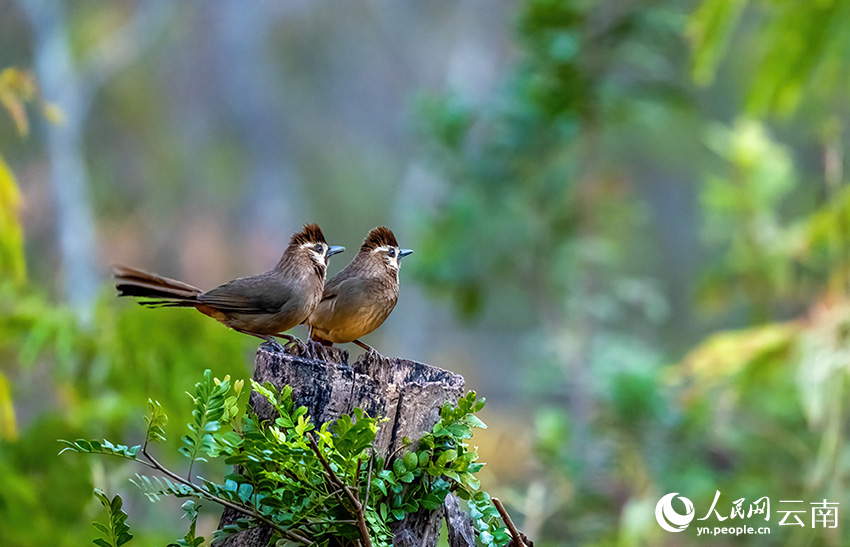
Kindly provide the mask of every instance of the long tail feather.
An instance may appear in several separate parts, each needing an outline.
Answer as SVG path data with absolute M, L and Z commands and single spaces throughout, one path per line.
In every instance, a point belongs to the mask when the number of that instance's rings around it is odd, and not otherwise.
M 157 301 L 141 301 L 140 304 L 150 306 L 193 307 L 197 301 L 197 297 L 202 291 L 197 288 L 182 282 L 135 268 L 116 264 L 113 269 L 116 286 L 120 296 L 128 296 L 140 298 L 153 298 Z

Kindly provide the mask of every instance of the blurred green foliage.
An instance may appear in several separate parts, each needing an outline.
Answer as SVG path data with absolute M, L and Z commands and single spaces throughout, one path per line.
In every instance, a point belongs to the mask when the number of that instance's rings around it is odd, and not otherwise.
M 839 0 L 828 0 L 817 2 L 781 2 L 738 0 L 704 0 L 689 23 L 689 34 L 695 46 L 693 72 L 695 80 L 703 84 L 712 82 L 724 57 L 738 53 L 744 48 L 751 48 L 755 53 L 747 58 L 755 68 L 748 76 L 746 95 L 748 110 L 757 115 L 772 113 L 792 115 L 805 102 L 824 102 L 819 106 L 830 106 L 846 102 L 843 97 L 846 79 L 850 71 L 847 64 L 847 53 L 850 49 L 850 39 L 844 29 L 850 17 L 850 6 Z M 746 41 L 738 40 L 735 31 L 744 24 L 755 30 L 746 34 Z
M 193 314 L 167 314 L 153 323 L 145 310 L 129 303 L 116 304 L 111 294 L 96 304 L 93 323 L 82 322 L 70 308 L 56 302 L 22 278 L 24 259 L 17 216 L 2 217 L 13 225 L 8 231 L 0 231 L 0 237 L 12 236 L 12 244 L 3 247 L 12 266 L 0 282 L 0 410 L 0 474 L 4 487 L 0 493 L 0 536 L 4 545 L 21 546 L 42 544 L 75 546 L 90 543 L 93 531 L 83 524 L 92 520 L 96 510 L 92 494 L 95 482 L 108 484 L 114 490 L 124 489 L 128 468 L 110 468 L 84 461 L 71 462 L 57 458 L 58 438 L 96 434 L 111 435 L 134 429 L 132 424 L 150 393 L 175 406 L 186 399 L 185 388 L 201 367 L 209 367 L 222 375 L 228 373 L 245 374 L 251 342 Z M 140 541 L 151 543 L 169 536 L 161 526 L 151 524 L 137 534 Z M 0 184 L 5 186 L 0 198 L 17 197 L 14 178 L 9 174 Z M 142 512 L 140 521 L 160 522 L 163 516 Z M 0 209 L 17 204 L 0 200 Z M 15 413 L 15 406 L 26 411 Z
M 55 458 L 61 448 L 56 439 L 93 436 L 116 437 L 138 429 L 137 418 L 150 395 L 174 409 L 188 409 L 186 391 L 201 368 L 209 367 L 219 375 L 247 373 L 252 342 L 197 314 L 165 314 L 151 322 L 150 311 L 126 301 L 116 305 L 111 294 L 96 305 L 94 325 L 81 325 L 74 313 L 30 288 L 0 287 L 0 357 L 5 364 L 1 372 L 12 383 L 11 398 L 27 411 L 16 419 L 17 438 L 6 436 L 0 441 L 0 466 L 7 487 L 0 496 L 0 521 L 5 545 L 81 545 L 91 541 L 91 529 L 83 524 L 92 520 L 96 511 L 92 494 L 95 484 L 111 492 L 126 491 L 131 468 Z M 145 510 L 134 516 L 134 528 L 138 527 L 138 541 L 149 544 L 172 536 L 164 526 L 155 523 L 163 517 Z M 188 410 L 182 415 L 178 410 L 172 418 L 188 422 Z M 15 526 L 19 522 L 32 522 L 32 528 Z M 175 452 L 180 439 L 170 442 Z M 60 537 L 56 535 L 57 526 L 64 530 Z
M 26 271 L 23 250 L 23 236 L 19 221 L 21 198 L 15 177 L 2 154 L 0 154 L 0 276 L 8 278 L 17 283 L 22 283 L 26 276 Z M 25 104 L 33 99 L 35 92 L 35 84 L 31 75 L 14 68 L 5 68 L 0 73 L 0 104 L 10 116 L 20 136 L 26 136 L 30 130 L 25 110 Z
M 842 177 L 846 97 L 839 98 L 847 70 L 847 3 L 703 1 L 688 20 L 671 2 L 601 3 L 528 0 L 521 6 L 517 29 L 522 50 L 512 77 L 493 101 L 471 108 L 452 96 L 424 103 L 436 162 L 452 189 L 423 227 L 425 242 L 419 279 L 452 299 L 460 312 L 511 321 L 527 342 L 520 354 L 539 381 L 530 386 L 539 401 L 563 400 L 561 407 L 545 405 L 536 412 L 537 456 L 550 478 L 511 496 L 535 534 L 556 544 L 596 545 L 671 544 L 693 541 L 665 533 L 655 524 L 654 505 L 666 492 L 684 492 L 704 515 L 718 489 L 725 513 L 737 497 L 850 502 L 842 483 L 847 413 L 842 404 L 850 348 L 848 302 L 848 186 Z M 669 126 L 659 122 L 698 109 L 701 98 L 678 74 L 691 72 L 700 85 L 710 85 L 719 71 L 725 79 L 728 51 L 758 66 L 741 85 L 748 106 L 728 124 L 705 115 L 698 127 L 704 150 L 694 171 L 703 178 L 699 192 L 703 239 L 713 258 L 689 284 L 706 317 L 739 325 L 742 329 L 711 335 L 676 366 L 661 366 L 678 355 L 669 340 L 653 337 L 665 323 L 665 291 L 651 281 L 662 274 L 645 256 L 661 252 L 645 246 L 657 221 L 647 217 L 647 203 L 628 171 L 640 167 L 620 139 L 638 136 L 654 161 L 670 161 L 659 147 Z M 838 531 L 780 529 L 774 525 L 772 537 L 736 538 L 736 544 L 843 544 L 849 521 L 842 515 Z M 784 143 L 768 115 L 798 113 L 826 161 L 821 168 L 799 160 L 800 137 Z M 680 64 L 670 47 L 683 48 L 686 35 L 694 45 L 694 59 Z M 750 18 L 765 23 L 754 32 Z

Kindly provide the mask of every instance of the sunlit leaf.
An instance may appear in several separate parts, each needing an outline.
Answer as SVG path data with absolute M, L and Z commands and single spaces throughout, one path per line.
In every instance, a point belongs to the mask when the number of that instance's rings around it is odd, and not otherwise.
M 18 436 L 14 405 L 11 394 L 9 383 L 5 375 L 0 372 L 0 439 L 12 440 L 16 440 Z
M 691 17 L 688 33 L 694 47 L 693 78 L 699 83 L 705 85 L 713 80 L 720 59 L 726 52 L 731 34 L 736 27 L 743 11 L 748 4 L 750 0 L 704 0 Z
M 36 86 L 34 78 L 30 73 L 14 68 L 5 68 L 0 73 L 0 103 L 10 115 L 18 131 L 23 137 L 29 133 L 29 125 L 24 104 L 34 99 L 36 92 Z
M 23 249 L 23 235 L 19 217 L 19 211 L 21 204 L 21 196 L 16 181 L 12 172 L 0 154 L 0 275 L 7 276 L 20 284 L 26 278 L 26 270 Z

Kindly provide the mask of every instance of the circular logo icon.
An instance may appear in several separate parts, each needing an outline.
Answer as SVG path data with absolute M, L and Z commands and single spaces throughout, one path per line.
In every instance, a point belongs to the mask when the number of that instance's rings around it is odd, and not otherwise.
M 655 515 L 658 523 L 662 528 L 670 532 L 680 532 L 686 529 L 695 516 L 695 511 L 692 502 L 687 498 L 679 495 L 678 498 L 684 504 L 685 514 L 680 514 L 673 508 L 672 503 L 674 498 L 679 493 L 671 493 L 662 497 L 656 505 Z

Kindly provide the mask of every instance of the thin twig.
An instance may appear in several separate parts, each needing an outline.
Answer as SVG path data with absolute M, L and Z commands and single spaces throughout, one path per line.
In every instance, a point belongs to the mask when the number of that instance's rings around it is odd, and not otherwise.
M 187 474 L 187 479 L 188 483 L 193 484 L 192 479 L 192 474 L 193 466 L 195 462 L 195 458 L 193 457 L 190 461 L 190 462 Z
M 371 475 L 373 470 L 374 450 L 370 455 L 367 475 L 367 479 L 365 500 L 363 510 L 365 512 L 368 505 L 369 500 L 371 491 Z
M 149 461 L 154 468 L 179 483 L 189 487 L 205 498 L 248 516 L 256 519 L 273 528 L 281 534 L 284 538 L 292 540 L 305 545 L 310 545 L 314 542 L 294 531 L 285 529 L 276 523 L 265 517 L 240 505 L 216 496 L 207 490 L 178 475 L 165 467 L 160 463 L 144 449 L 142 453 Z
M 391 453 L 389 455 L 386 459 L 386 463 L 385 468 L 389 469 L 392 466 L 388 465 L 396 458 L 398 453 L 407 448 L 411 448 L 414 443 L 404 443 Z
M 519 547 L 528 547 L 526 543 L 523 541 L 522 536 L 515 526 L 501 501 L 497 498 L 493 497 L 492 500 L 506 525 L 515 544 Z
M 360 502 L 362 507 L 362 499 L 360 495 L 360 481 L 361 471 L 362 459 L 358 457 L 354 484 L 357 489 L 357 494 L 358 502 Z
M 356 517 L 361 539 L 365 547 L 372 547 L 372 544 L 365 518 L 363 506 L 347 485 L 341 481 L 323 455 L 313 435 L 306 434 L 312 449 L 325 469 L 329 479 L 333 484 L 341 488 L 343 492 L 354 508 L 354 516 Z
M 131 461 L 142 464 L 153 469 L 157 469 L 153 465 L 148 462 L 141 460 L 137 458 L 132 458 L 122 455 L 109 452 L 77 452 L 84 454 L 93 454 L 110 456 L 119 458 Z M 63 450 L 72 450 L 69 448 L 67 448 Z

